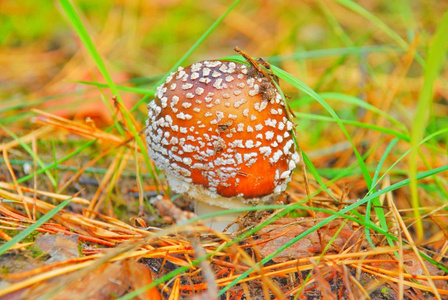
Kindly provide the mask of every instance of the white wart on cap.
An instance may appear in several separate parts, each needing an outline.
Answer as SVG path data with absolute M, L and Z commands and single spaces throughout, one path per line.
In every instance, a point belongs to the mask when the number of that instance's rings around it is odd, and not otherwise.
M 257 203 L 268 199 L 284 191 L 299 160 L 292 135 L 293 124 L 288 118 L 284 101 L 280 94 L 270 80 L 243 64 L 227 61 L 203 61 L 171 74 L 163 85 L 159 86 L 154 100 L 148 105 L 149 113 L 146 135 L 150 155 L 159 169 L 164 170 L 171 189 L 176 192 L 186 194 L 197 200 L 227 208 L 236 208 L 248 203 Z

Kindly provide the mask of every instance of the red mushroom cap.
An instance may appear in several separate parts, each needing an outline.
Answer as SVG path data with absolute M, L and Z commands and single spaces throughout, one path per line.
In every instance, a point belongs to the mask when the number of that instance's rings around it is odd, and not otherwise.
M 257 202 L 283 192 L 299 159 L 292 135 L 293 124 L 288 118 L 283 98 L 269 79 L 251 70 L 244 64 L 227 61 L 203 61 L 171 74 L 163 85 L 158 88 L 155 100 L 149 104 L 149 120 L 146 134 L 150 157 L 154 160 L 158 168 L 165 171 L 171 189 L 180 193 L 185 193 L 198 200 L 229 208 L 241 206 L 240 202 Z

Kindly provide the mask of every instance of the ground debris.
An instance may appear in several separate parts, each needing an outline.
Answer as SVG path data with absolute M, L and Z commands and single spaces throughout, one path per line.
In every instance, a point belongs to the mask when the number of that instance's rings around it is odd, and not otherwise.
M 54 234 L 50 234 L 46 233 L 48 234 L 38 236 L 34 245 L 50 256 L 47 262 L 59 262 L 79 257 L 78 244 L 78 236 L 76 235 L 68 236 L 61 233 Z

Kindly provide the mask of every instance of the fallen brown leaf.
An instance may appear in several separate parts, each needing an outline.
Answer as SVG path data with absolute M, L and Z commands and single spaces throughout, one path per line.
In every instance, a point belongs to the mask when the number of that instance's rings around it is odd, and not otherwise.
M 50 295 L 53 300 L 103 299 L 115 299 L 129 292 L 147 285 L 152 282 L 150 270 L 143 265 L 139 263 L 134 259 L 127 259 L 129 260 L 118 261 L 111 263 L 106 263 L 88 274 L 68 283 L 60 289 L 55 289 L 53 282 L 59 284 L 71 275 L 66 275 L 61 278 L 41 283 L 26 290 L 21 296 L 26 299 L 34 299 L 38 296 L 46 296 Z M 156 288 L 152 288 L 137 296 L 137 299 L 152 299 L 156 300 L 161 299 L 159 292 Z
M 357 242 L 359 233 L 353 229 L 353 224 L 349 222 L 345 223 L 340 220 L 334 220 L 317 231 L 312 232 L 304 238 L 295 243 L 283 251 L 272 260 L 275 262 L 282 262 L 292 258 L 308 257 L 321 253 L 334 236 L 341 226 L 343 226 L 341 230 L 329 247 L 327 252 L 332 253 L 337 253 L 341 251 L 344 246 L 347 247 Z M 297 236 L 316 224 L 319 220 L 308 217 L 302 217 L 300 218 L 282 218 L 265 227 L 258 232 L 260 239 L 256 243 L 262 257 L 266 257 Z
M 51 256 L 46 262 L 59 262 L 79 257 L 78 244 L 78 236 L 74 235 L 68 236 L 61 233 L 54 234 L 50 234 L 46 233 L 48 234 L 38 236 L 34 245 Z

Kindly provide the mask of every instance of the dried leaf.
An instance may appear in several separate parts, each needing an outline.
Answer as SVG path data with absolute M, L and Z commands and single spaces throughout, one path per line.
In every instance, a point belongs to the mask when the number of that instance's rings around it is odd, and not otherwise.
M 403 260 L 405 271 L 406 269 L 405 273 L 418 276 L 424 276 L 425 274 L 419 260 L 416 256 L 414 252 L 410 251 L 406 251 L 403 255 Z M 390 271 L 394 271 L 398 272 L 398 262 L 388 262 L 392 259 L 395 260 L 395 256 L 383 254 L 373 258 L 376 259 L 381 259 L 385 262 L 376 263 L 372 263 L 372 266 L 376 267 Z M 440 276 L 444 275 L 444 271 L 439 269 L 428 261 L 424 261 L 427 268 L 431 276 Z M 445 280 L 434 280 L 436 287 L 440 289 L 448 290 L 448 282 Z M 426 286 L 430 286 L 426 280 L 416 279 L 415 280 L 422 284 Z
M 78 235 L 72 235 L 68 236 L 61 233 L 56 234 L 47 234 L 38 236 L 36 240 L 35 246 L 52 257 L 46 261 L 48 262 L 60 262 L 79 257 L 78 244 Z
M 110 263 L 106 263 L 102 265 L 86 275 L 69 282 L 63 289 L 57 290 L 57 294 L 51 294 L 55 291 L 54 281 L 50 280 L 44 283 L 37 284 L 26 291 L 23 296 L 28 299 L 33 299 L 38 295 L 51 295 L 51 299 L 56 300 L 100 299 L 104 300 L 113 299 L 122 296 L 131 291 L 152 283 L 151 273 L 148 268 L 132 259 Z M 152 288 L 138 296 L 137 299 L 161 299 L 159 292 L 156 288 Z M 61 276 L 55 283 L 63 282 L 65 278 L 70 278 L 72 274 Z
M 134 260 L 126 260 L 125 263 L 129 277 L 132 289 L 135 290 L 147 285 L 152 282 L 152 278 L 150 270 L 148 268 Z M 157 289 L 154 287 L 141 294 L 138 298 L 143 300 L 146 299 L 158 300 L 162 298 L 161 297 Z
M 327 252 L 332 253 L 340 252 L 346 243 L 352 244 L 356 242 L 358 233 L 353 230 L 351 222 L 344 225 L 342 220 L 334 220 L 319 230 L 313 232 L 286 249 L 273 259 L 274 262 L 281 262 L 291 258 L 295 258 L 312 256 L 321 253 L 342 225 L 343 227 L 332 243 Z M 281 218 L 258 232 L 260 239 L 267 242 L 262 242 L 258 245 L 261 256 L 266 257 L 303 232 L 316 224 L 319 221 L 311 218 Z

